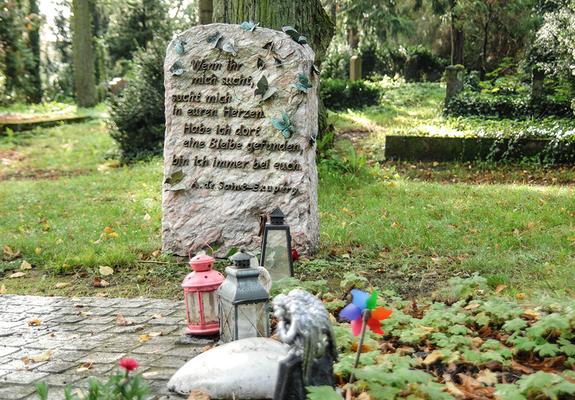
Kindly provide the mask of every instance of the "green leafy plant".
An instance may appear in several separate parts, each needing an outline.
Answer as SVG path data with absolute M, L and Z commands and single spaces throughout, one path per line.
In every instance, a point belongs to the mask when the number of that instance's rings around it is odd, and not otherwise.
M 281 118 L 276 118 L 272 117 L 272 126 L 279 131 L 280 131 L 286 140 L 290 138 L 295 133 L 295 128 L 289 116 L 286 112 L 282 112 Z

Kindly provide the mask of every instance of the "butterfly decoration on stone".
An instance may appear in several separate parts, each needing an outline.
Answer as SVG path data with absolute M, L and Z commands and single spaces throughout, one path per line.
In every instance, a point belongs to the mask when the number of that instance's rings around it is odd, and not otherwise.
M 342 319 L 350 320 L 353 334 L 357 336 L 361 334 L 363 322 L 367 315 L 366 323 L 370 330 L 377 334 L 383 334 L 381 327 L 381 321 L 385 320 L 392 314 L 392 310 L 387 309 L 383 307 L 377 307 L 377 301 L 378 293 L 375 289 L 371 294 L 354 288 L 351 292 L 352 296 L 352 302 L 342 309 L 339 315 Z
M 281 132 L 286 140 L 290 138 L 295 131 L 293 124 L 289 116 L 286 112 L 282 112 L 281 118 L 272 118 L 272 126 Z

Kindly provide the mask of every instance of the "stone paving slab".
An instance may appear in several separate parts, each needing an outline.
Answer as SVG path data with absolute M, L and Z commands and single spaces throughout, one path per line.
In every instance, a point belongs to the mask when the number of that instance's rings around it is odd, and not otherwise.
M 185 325 L 185 312 L 182 302 L 145 299 L 76 298 L 2 295 L 0 299 L 0 400 L 36 399 L 35 384 L 44 381 L 50 386 L 50 399 L 62 399 L 65 387 L 70 386 L 74 391 L 86 388 L 91 377 L 104 378 L 118 370 L 117 361 L 124 357 L 132 357 L 140 362 L 140 370 L 151 390 L 150 400 L 182 399 L 167 392 L 166 384 L 171 375 L 188 360 L 201 352 L 207 341 L 191 341 L 183 335 Z M 34 362 L 31 357 L 50 352 L 49 360 Z M 117 314 L 123 316 L 129 325 L 117 325 Z M 79 369 L 87 364 L 91 367 Z

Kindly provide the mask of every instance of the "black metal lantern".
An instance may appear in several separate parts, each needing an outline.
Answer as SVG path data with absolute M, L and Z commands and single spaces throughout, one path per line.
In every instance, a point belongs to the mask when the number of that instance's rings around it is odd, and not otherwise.
M 283 278 L 293 276 L 293 267 L 290 228 L 284 221 L 285 216 L 279 208 L 275 208 L 270 215 L 270 223 L 266 223 L 264 229 L 263 234 L 261 256 L 261 263 L 269 272 L 273 281 Z
M 220 338 L 223 342 L 227 342 L 250 337 L 269 337 L 269 316 L 268 312 L 269 294 L 259 281 L 260 270 L 254 268 L 250 268 L 251 256 L 241 251 L 231 257 L 234 266 L 228 266 L 225 271 L 227 275 L 225 280 L 218 289 L 220 320 Z

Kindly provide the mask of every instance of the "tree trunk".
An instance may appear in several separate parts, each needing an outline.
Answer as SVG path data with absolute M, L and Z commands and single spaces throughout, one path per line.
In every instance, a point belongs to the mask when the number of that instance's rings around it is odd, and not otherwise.
M 203 25 L 212 23 L 213 15 L 213 0 L 199 0 L 199 24 Z
M 487 55 L 488 45 L 489 29 L 492 17 L 492 10 L 493 9 L 489 8 L 488 13 L 484 27 L 484 32 L 481 57 L 481 61 L 480 80 L 484 80 L 487 68 Z
M 30 77 L 30 90 L 28 96 L 29 101 L 33 103 L 40 103 L 42 100 L 42 87 L 40 71 L 40 23 L 39 8 L 37 0 L 29 0 L 29 13 L 32 20 L 32 30 L 31 28 L 28 34 L 29 42 L 29 47 L 31 51 L 31 57 L 30 64 L 28 68 L 28 72 Z
M 463 65 L 464 61 L 464 34 L 463 29 L 458 27 L 452 22 L 451 31 L 451 65 Z
M 73 20 L 73 58 L 76 101 L 79 106 L 84 107 L 90 107 L 95 105 L 97 101 L 96 96 L 94 65 L 94 59 L 92 45 L 92 35 L 90 9 L 89 0 L 73 0 Z
M 309 44 L 316 53 L 316 64 L 320 64 L 325 54 L 334 33 L 334 25 L 322 6 L 320 0 L 214 0 L 214 22 L 239 23 L 250 20 L 258 23 L 262 26 L 278 30 L 287 25 L 291 26 L 307 38 Z

